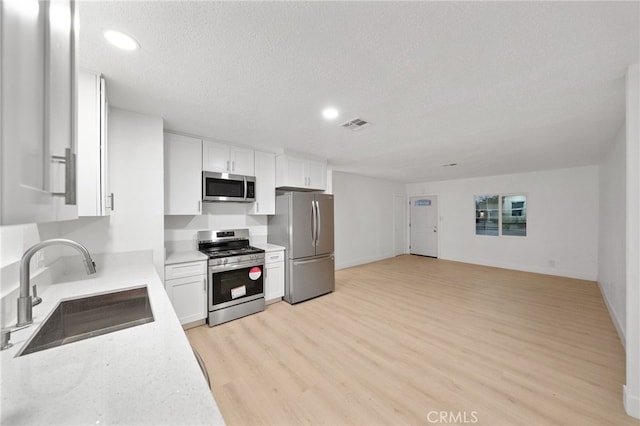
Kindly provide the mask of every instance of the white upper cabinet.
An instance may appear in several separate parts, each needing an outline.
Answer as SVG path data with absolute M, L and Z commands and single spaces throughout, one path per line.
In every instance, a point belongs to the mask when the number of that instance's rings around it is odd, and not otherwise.
M 75 143 L 76 135 L 76 52 L 75 6 L 74 1 L 4 1 L 0 3 L 1 59 L 0 143 L 2 171 L 0 217 L 0 225 L 44 222 L 77 218 L 76 195 Z
M 230 149 L 228 145 L 204 140 L 202 146 L 202 170 L 215 172 L 226 173 L 230 172 L 231 165 L 230 154 Z
M 201 171 L 202 159 L 202 140 L 190 137 L 166 133 L 164 133 L 164 163 L 165 215 L 202 215 L 202 175 Z
M 214 172 L 235 174 L 240 175 L 254 176 L 255 172 L 254 161 L 254 151 L 250 149 L 233 146 L 208 140 L 204 140 L 202 146 L 202 170 Z
M 308 188 L 313 189 L 322 190 L 326 190 L 326 179 L 327 167 L 325 162 L 310 160 L 306 161 L 307 180 Z
M 299 157 L 286 154 L 281 154 L 276 157 L 276 187 L 284 189 L 322 190 L 326 190 L 326 162 Z
M 108 170 L 108 106 L 105 80 L 101 75 L 89 71 L 81 70 L 78 75 L 78 158 L 77 162 L 78 184 L 78 216 L 105 216 L 110 214 L 114 207 L 114 195 L 109 191 Z
M 255 166 L 256 188 L 256 201 L 249 206 L 248 214 L 257 215 L 269 215 L 275 214 L 275 154 L 255 151 Z

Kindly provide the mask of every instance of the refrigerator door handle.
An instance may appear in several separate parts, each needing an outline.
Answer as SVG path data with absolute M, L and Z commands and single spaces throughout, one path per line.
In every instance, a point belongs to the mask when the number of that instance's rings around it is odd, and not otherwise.
M 316 199 L 315 203 L 316 215 L 316 232 L 315 245 L 318 246 L 319 244 L 319 239 L 321 231 L 321 217 L 319 207 L 319 203 Z
M 319 257 L 308 260 L 293 260 L 293 264 L 294 266 L 312 263 L 323 261 L 331 257 L 330 255 L 326 255 L 326 256 Z
M 315 207 L 315 203 L 313 199 L 311 202 L 312 222 L 311 227 L 312 235 L 312 246 L 316 247 L 317 231 L 317 213 Z

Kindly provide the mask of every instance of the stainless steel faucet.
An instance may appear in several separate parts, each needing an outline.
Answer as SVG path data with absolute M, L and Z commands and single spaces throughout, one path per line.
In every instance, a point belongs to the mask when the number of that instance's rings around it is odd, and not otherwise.
M 30 280 L 30 260 L 36 252 L 45 247 L 53 245 L 65 245 L 76 249 L 83 255 L 86 270 L 88 274 L 92 274 L 96 273 L 95 263 L 92 259 L 90 254 L 84 246 L 72 240 L 66 239 L 49 239 L 36 244 L 27 250 L 23 255 L 20 262 L 20 295 L 17 300 L 17 322 L 16 327 L 20 327 L 33 323 L 32 315 L 33 297 L 29 294 Z

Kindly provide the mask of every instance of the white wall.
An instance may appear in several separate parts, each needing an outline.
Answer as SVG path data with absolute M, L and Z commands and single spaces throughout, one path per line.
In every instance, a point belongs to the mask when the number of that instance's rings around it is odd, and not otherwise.
M 440 258 L 470 263 L 592 280 L 597 280 L 598 244 L 598 166 L 584 167 L 508 175 L 412 184 L 407 184 L 407 195 L 438 195 L 440 222 L 438 237 Z M 495 237 L 475 235 L 475 224 L 474 195 L 493 194 L 527 194 L 527 237 Z
M 164 273 L 164 201 L 163 118 L 136 113 L 116 108 L 111 108 L 109 126 L 109 175 L 111 189 L 115 196 L 114 205 L 115 209 L 108 218 L 81 218 L 77 220 L 58 223 L 60 236 L 80 241 L 93 253 L 113 253 L 152 250 L 153 260 L 161 279 Z
M 24 252 L 35 244 L 48 239 L 60 237 L 57 223 L 53 223 L 0 226 L 0 327 L 4 328 L 15 324 L 17 306 L 16 301 L 19 294 L 19 262 Z M 52 282 L 51 274 L 47 273 L 47 267 L 58 259 L 61 253 L 60 248 L 55 246 L 44 249 L 32 258 L 30 263 L 31 283 L 37 285 L 39 294 L 43 293 Z
M 394 256 L 394 194 L 404 194 L 404 185 L 393 182 L 334 171 L 332 178 L 332 188 L 334 196 L 335 226 L 335 253 L 336 269 L 340 269 L 361 264 L 375 261 Z
M 640 66 L 636 63 L 628 68 L 626 83 L 626 149 L 627 161 L 626 174 L 627 216 L 626 220 L 627 226 L 626 251 L 627 257 L 626 292 L 626 359 L 627 363 L 626 374 L 626 384 L 624 388 L 624 400 L 627 413 L 640 419 L 640 115 Z
M 164 216 L 164 237 L 168 251 L 177 251 L 197 248 L 197 232 L 201 230 L 214 230 L 244 228 L 249 228 L 251 241 L 254 242 L 258 240 L 266 242 L 267 238 L 267 223 L 268 217 L 264 215 L 246 215 L 248 205 L 243 203 L 203 203 L 203 214 L 192 216 Z
M 598 282 L 615 326 L 624 345 L 625 341 L 626 317 L 626 155 L 626 127 L 624 124 L 617 133 L 612 145 L 600 166 L 599 175 L 599 192 L 600 196 L 599 211 L 599 244 L 598 267 Z

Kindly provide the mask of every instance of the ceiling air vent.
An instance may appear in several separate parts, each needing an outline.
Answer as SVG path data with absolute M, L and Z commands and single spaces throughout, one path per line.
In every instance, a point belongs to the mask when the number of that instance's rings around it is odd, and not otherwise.
M 340 125 L 343 127 L 349 129 L 353 131 L 358 131 L 362 129 L 371 125 L 370 123 L 360 118 L 354 118 Z

